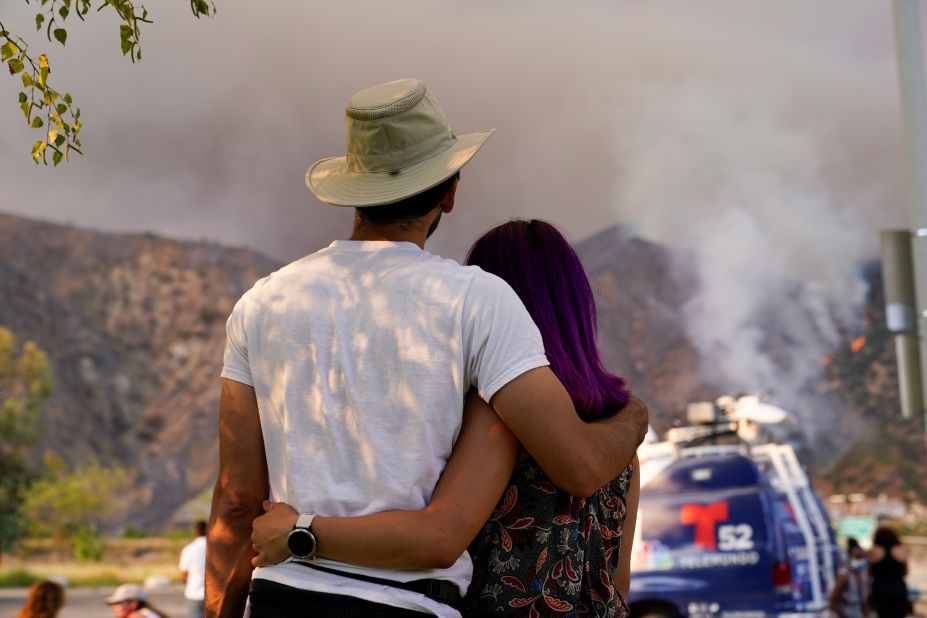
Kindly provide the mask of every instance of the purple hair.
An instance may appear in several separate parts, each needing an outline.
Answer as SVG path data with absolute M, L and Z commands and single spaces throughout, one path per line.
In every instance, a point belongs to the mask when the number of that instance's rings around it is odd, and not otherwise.
M 553 225 L 541 220 L 521 220 L 515 219 L 492 229 L 477 240 L 468 253 L 465 263 L 477 266 L 501 278 L 509 284 L 520 298 L 540 331 L 551 368 L 569 393 L 581 419 L 591 420 L 612 414 L 628 401 L 630 394 L 623 379 L 607 372 L 602 365 L 596 341 L 596 307 L 590 284 L 579 258 L 562 234 Z

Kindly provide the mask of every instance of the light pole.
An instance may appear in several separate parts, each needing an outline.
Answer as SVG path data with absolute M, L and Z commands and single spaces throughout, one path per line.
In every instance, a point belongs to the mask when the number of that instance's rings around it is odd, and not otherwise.
M 923 27 L 920 0 L 894 0 L 894 14 L 895 36 L 908 166 L 912 184 L 911 217 L 912 231 L 910 235 L 915 303 L 914 309 L 915 333 L 920 360 L 915 376 L 919 374 L 921 394 L 927 381 L 927 90 L 925 86 L 925 67 L 921 31 Z M 923 397 L 919 397 L 920 412 L 925 413 Z M 910 391 L 907 395 L 902 391 L 902 400 L 910 399 Z M 899 364 L 905 362 L 899 357 Z

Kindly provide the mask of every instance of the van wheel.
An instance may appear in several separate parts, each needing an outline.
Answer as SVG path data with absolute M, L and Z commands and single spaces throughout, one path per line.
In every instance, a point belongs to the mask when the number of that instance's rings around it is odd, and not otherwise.
M 682 614 L 674 604 L 663 601 L 643 601 L 630 605 L 630 618 L 684 618 Z

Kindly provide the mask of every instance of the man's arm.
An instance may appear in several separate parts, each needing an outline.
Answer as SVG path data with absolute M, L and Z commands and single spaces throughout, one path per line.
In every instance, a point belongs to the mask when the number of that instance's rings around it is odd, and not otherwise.
M 268 474 L 257 403 L 252 387 L 224 378 L 221 392 L 219 425 L 220 469 L 214 492 L 207 543 L 205 614 L 208 618 L 239 618 L 243 614 L 252 570 L 251 529 L 252 521 L 263 513 L 262 502 L 269 494 Z
M 648 426 L 647 407 L 635 397 L 617 414 L 603 420 L 586 423 L 579 418 L 569 395 L 549 367 L 540 367 L 526 372 L 505 385 L 494 394 L 490 403 L 500 417 L 555 484 L 563 490 L 580 497 L 588 496 L 620 474 L 634 457 L 636 449 L 643 440 Z

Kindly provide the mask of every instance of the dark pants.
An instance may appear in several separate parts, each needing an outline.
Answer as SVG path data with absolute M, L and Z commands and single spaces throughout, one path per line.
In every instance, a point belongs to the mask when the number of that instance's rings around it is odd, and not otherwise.
M 387 606 L 360 599 L 344 596 L 298 589 L 262 579 L 252 580 L 249 597 L 251 618 L 420 618 L 429 615 L 409 609 Z
M 193 600 L 187 599 L 188 618 L 203 618 L 204 614 L 204 600 Z

